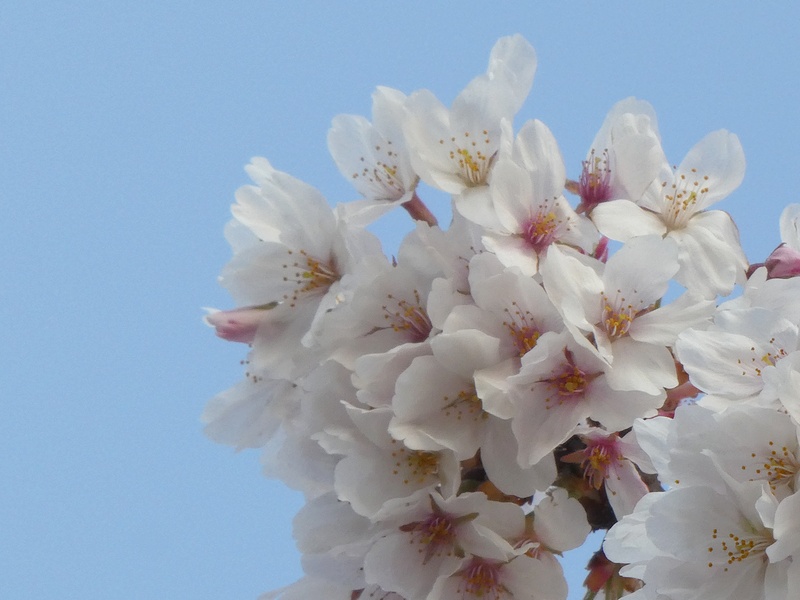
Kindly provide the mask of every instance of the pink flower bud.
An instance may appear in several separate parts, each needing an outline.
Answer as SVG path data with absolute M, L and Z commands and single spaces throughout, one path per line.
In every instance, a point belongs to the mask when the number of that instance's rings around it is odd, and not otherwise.
M 269 310 L 278 306 L 277 301 L 263 305 L 239 308 L 231 310 L 210 312 L 204 319 L 206 323 L 215 328 L 217 335 L 225 340 L 246 343 L 252 343 L 259 326 L 263 321 Z
M 783 243 L 773 251 L 764 263 L 768 272 L 768 278 L 790 278 L 800 275 L 800 252 Z

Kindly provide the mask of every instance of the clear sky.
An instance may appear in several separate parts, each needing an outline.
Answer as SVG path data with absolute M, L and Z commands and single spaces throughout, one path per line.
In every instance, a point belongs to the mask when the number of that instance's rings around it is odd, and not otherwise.
M 0 541 L 0 598 L 6 600 L 80 599 L 85 600 L 251 600 L 300 576 L 299 559 L 291 540 L 291 520 L 302 500 L 279 483 L 261 477 L 257 452 L 235 453 L 204 438 L 199 417 L 207 400 L 240 379 L 246 347 L 219 341 L 201 321 L 203 306 L 230 307 L 232 302 L 215 280 L 231 254 L 222 235 L 235 189 L 248 181 L 242 167 L 256 154 L 321 189 L 333 203 L 357 197 L 327 155 L 326 134 L 332 118 L 339 113 L 369 114 L 373 87 L 384 84 L 407 92 L 428 87 L 446 103 L 485 66 L 495 39 L 519 31 L 536 47 L 540 63 L 531 95 L 515 124 L 539 117 L 555 132 L 573 179 L 606 111 L 618 100 L 633 94 L 655 105 L 665 149 L 675 164 L 705 133 L 724 127 L 739 135 L 749 162 L 744 183 L 722 206 L 737 219 L 748 258 L 759 262 L 778 244 L 778 217 L 785 203 L 798 202 L 800 75 L 800 8 L 793 2 L 432 2 L 311 2 L 147 0 L 7 0 L 0 5 Z M 409 223 L 402 219 L 383 222 L 377 231 L 392 249 Z M 582 566 L 572 566 L 572 581 L 583 579 Z

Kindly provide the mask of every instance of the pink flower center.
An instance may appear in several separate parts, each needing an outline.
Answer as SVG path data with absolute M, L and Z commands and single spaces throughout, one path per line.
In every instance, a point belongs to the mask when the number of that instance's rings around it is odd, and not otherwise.
M 421 297 L 417 290 L 413 290 L 414 301 L 398 300 L 392 294 L 388 295 L 388 299 L 394 302 L 396 308 L 387 305 L 383 305 L 384 318 L 389 322 L 389 326 L 396 332 L 402 332 L 407 334 L 410 342 L 421 342 L 427 339 L 433 327 L 425 309 L 422 305 Z
M 465 568 L 459 572 L 462 578 L 462 583 L 458 590 L 465 598 L 469 596 L 482 599 L 497 600 L 505 596 L 510 597 L 508 590 L 500 581 L 502 563 L 493 562 L 477 557 L 473 557 Z
M 554 405 L 559 406 L 569 401 L 578 401 L 582 399 L 592 381 L 600 375 L 600 373 L 586 373 L 575 364 L 573 353 L 565 349 L 566 362 L 561 366 L 561 370 L 549 379 L 543 381 L 549 384 L 555 393 L 547 397 L 545 401 L 547 411 Z
M 584 440 L 587 445 L 585 448 L 562 457 L 562 462 L 579 464 L 584 470 L 583 476 L 596 489 L 601 489 L 612 468 L 623 458 L 618 446 L 618 438 L 615 434 L 604 439 Z
M 400 527 L 401 531 L 411 533 L 413 542 L 421 545 L 420 552 L 424 553 L 423 564 L 427 563 L 432 557 L 444 554 L 452 554 L 456 539 L 456 531 L 457 521 L 449 514 L 439 511 L 422 521 L 407 524 Z
M 522 228 L 522 236 L 525 241 L 537 254 L 542 253 L 551 244 L 555 241 L 560 223 L 561 223 L 554 212 L 540 212 L 523 223 Z
M 607 477 L 612 465 L 616 464 L 620 457 L 616 445 L 613 441 L 602 441 L 602 442 L 590 444 L 586 449 L 585 453 L 585 458 L 582 464 L 584 471 L 584 476 L 595 489 L 599 489 Z
M 594 155 L 596 151 L 592 148 L 589 159 L 582 162 L 583 166 L 578 186 L 578 191 L 581 198 L 581 204 L 588 213 L 596 206 L 611 199 L 611 173 L 608 162 L 608 150 L 603 150 L 602 157 Z

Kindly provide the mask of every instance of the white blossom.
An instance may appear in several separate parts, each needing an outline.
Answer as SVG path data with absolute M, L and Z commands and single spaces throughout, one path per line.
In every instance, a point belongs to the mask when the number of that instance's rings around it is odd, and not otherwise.
M 419 179 L 411 166 L 409 153 L 403 133 L 403 126 L 406 116 L 406 96 L 397 90 L 385 87 L 378 87 L 373 94 L 372 123 L 363 117 L 352 115 L 340 115 L 334 118 L 328 136 L 328 147 L 331 155 L 344 177 L 351 181 L 358 192 L 365 198 L 361 201 L 349 202 L 341 205 L 348 221 L 358 225 L 365 225 L 396 205 L 412 200 Z
M 598 205 L 611 200 L 624 199 L 638 202 L 651 182 L 657 177 L 664 159 L 661 147 L 655 112 L 648 102 L 631 97 L 616 103 L 610 110 L 595 137 L 584 161 L 581 175 L 573 189 L 581 198 L 579 209 L 589 213 Z
M 592 219 L 604 235 L 624 242 L 635 236 L 653 234 L 674 240 L 678 244 L 680 269 L 675 279 L 689 289 L 709 298 L 730 293 L 735 283 L 743 283 L 747 262 L 739 243 L 738 231 L 728 213 L 707 209 L 737 188 L 743 179 L 745 164 L 743 151 L 737 137 L 726 131 L 716 131 L 703 138 L 687 155 L 674 172 L 664 160 L 658 179 L 651 184 L 638 203 L 622 200 L 603 203 L 592 212 Z

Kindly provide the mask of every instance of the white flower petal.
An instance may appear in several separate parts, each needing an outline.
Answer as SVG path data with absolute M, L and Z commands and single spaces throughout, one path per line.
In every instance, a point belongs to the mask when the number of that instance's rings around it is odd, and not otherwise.
M 643 235 L 663 235 L 668 230 L 659 216 L 638 206 L 633 202 L 626 200 L 613 200 L 599 205 L 592 211 L 591 218 L 601 234 L 615 240 L 625 242 L 633 237 Z

